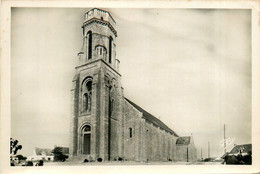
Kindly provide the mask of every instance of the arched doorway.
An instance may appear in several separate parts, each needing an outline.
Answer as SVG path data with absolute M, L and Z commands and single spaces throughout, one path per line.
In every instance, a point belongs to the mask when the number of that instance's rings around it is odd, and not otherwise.
M 83 146 L 82 151 L 83 149 L 83 154 L 89 155 L 90 154 L 91 146 L 91 127 L 89 125 L 85 125 L 87 126 L 84 126 L 82 130 L 83 140 Z

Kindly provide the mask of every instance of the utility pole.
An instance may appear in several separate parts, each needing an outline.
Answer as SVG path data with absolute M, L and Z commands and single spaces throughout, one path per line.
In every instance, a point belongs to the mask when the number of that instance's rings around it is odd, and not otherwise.
M 188 152 L 189 154 L 188 148 L 187 146 L 187 162 L 189 162 L 189 155 Z
M 201 148 L 201 160 L 202 158 L 202 146 Z
M 210 158 L 210 142 L 208 142 L 208 158 Z
M 226 142 L 225 129 L 225 123 L 224 125 L 224 154 L 226 154 Z

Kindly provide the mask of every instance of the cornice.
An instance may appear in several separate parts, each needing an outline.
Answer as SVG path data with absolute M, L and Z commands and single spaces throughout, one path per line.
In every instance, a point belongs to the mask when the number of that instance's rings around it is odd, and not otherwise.
M 103 21 L 97 18 L 92 18 L 84 22 L 82 27 L 83 27 L 90 24 L 94 23 L 98 23 L 99 24 L 108 26 L 109 29 L 110 27 L 110 29 L 114 34 L 117 38 L 117 32 L 114 28 L 110 23 L 111 22 L 105 21 Z
M 95 9 L 102 12 L 108 13 L 110 17 L 113 21 L 113 22 L 117 23 L 116 22 L 112 16 L 109 11 L 103 10 L 98 8 L 94 8 L 90 10 L 89 10 L 86 12 L 84 13 L 86 14 L 90 12 L 90 11 L 94 11 Z
M 121 77 L 121 74 L 116 70 L 109 64 L 105 61 L 102 59 L 98 59 L 94 60 L 90 61 L 92 62 L 87 62 L 83 64 L 76 66 L 75 69 L 77 69 L 87 65 L 93 64 L 99 61 L 105 63 L 103 64 L 107 65 L 107 67 L 108 67 L 112 70 L 119 76 Z

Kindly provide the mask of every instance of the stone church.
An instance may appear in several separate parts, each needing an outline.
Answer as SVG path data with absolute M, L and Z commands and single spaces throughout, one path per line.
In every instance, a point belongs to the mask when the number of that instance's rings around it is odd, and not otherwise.
M 181 137 L 160 120 L 136 104 L 125 97 L 121 81 L 121 75 L 119 71 L 119 66 L 120 62 L 116 55 L 116 44 L 117 32 L 115 28 L 116 23 L 110 13 L 100 9 L 95 8 L 85 13 L 85 20 L 83 24 L 83 46 L 78 54 L 79 64 L 75 67 L 76 72 L 72 81 L 73 85 L 71 92 L 70 154 L 70 158 L 85 159 L 92 161 L 102 160 L 103 161 L 114 161 L 118 160 L 143 162 L 156 161 L 196 161 L 196 149 L 191 136 L 187 137 Z

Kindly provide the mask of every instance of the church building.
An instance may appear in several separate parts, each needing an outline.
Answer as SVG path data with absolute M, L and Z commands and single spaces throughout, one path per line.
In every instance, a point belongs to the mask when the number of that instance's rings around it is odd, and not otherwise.
M 100 9 L 95 8 L 85 13 L 85 20 L 83 23 L 83 46 L 78 54 L 79 64 L 75 67 L 76 72 L 72 81 L 71 100 L 70 149 L 70 158 L 87 159 L 90 161 L 115 161 L 119 160 L 140 162 L 159 161 L 182 161 L 181 156 L 195 162 L 197 153 L 193 142 L 189 147 L 189 151 L 187 154 L 187 143 L 181 148 L 182 144 L 179 143 L 177 149 L 176 144 L 181 137 L 160 120 L 124 96 L 124 91 L 121 82 L 121 75 L 119 71 L 119 66 L 120 62 L 116 55 L 116 44 L 117 32 L 115 28 L 116 23 L 110 13 Z M 189 159 L 185 154 L 190 155 Z M 180 156 L 177 159 L 176 155 Z

